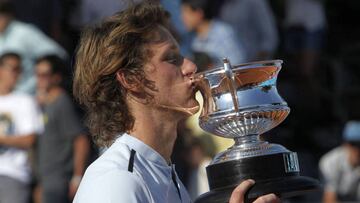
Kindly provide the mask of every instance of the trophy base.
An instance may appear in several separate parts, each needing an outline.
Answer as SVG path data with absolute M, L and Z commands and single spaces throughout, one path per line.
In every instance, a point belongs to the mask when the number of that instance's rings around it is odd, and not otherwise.
M 276 194 L 280 198 L 285 198 L 302 195 L 307 193 L 307 192 L 315 190 L 319 188 L 319 183 L 314 179 L 308 177 L 298 176 L 296 177 L 289 177 L 277 179 L 272 179 L 261 181 L 257 181 L 247 192 L 245 196 L 245 203 L 249 203 L 254 201 L 258 197 L 268 194 L 272 193 Z M 236 186 L 220 189 L 215 189 L 203 194 L 196 199 L 195 203 L 228 203 L 232 193 Z
M 206 168 L 209 183 L 210 191 L 200 196 L 194 203 L 203 203 L 207 202 L 212 203 L 227 203 L 233 190 L 238 184 L 247 179 L 253 179 L 256 183 L 250 188 L 245 197 L 247 203 L 265 194 L 273 193 L 282 198 L 297 196 L 320 188 L 318 181 L 308 177 L 299 176 L 299 167 L 296 153 L 292 152 L 284 152 L 280 153 L 232 160 L 210 165 Z

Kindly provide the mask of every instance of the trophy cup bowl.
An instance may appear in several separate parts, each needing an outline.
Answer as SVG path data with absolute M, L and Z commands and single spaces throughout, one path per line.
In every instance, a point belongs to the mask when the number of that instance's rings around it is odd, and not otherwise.
M 227 58 L 222 67 L 199 73 L 195 77 L 196 84 L 204 99 L 204 104 L 199 119 L 199 124 L 202 129 L 208 132 L 222 137 L 234 139 L 235 144 L 223 152 L 217 154 L 206 169 L 207 173 L 210 191 L 200 196 L 194 203 L 224 203 L 228 202 L 233 189 L 244 180 L 251 178 L 257 182 L 246 194 L 246 202 L 251 201 L 262 195 L 273 193 L 281 197 L 289 197 L 299 195 L 319 188 L 318 181 L 308 177 L 300 176 L 297 154 L 278 144 L 273 144 L 260 140 L 259 136 L 280 124 L 289 114 L 290 109 L 279 94 L 276 87 L 276 80 L 282 64 L 282 60 L 260 61 L 232 66 Z

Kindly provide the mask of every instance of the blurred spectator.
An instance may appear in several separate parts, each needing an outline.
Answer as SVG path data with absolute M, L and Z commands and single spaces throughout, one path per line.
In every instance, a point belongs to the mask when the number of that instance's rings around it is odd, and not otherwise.
M 62 5 L 62 0 L 30 0 L 32 1 L 26 0 L 10 0 L 13 2 L 15 13 L 16 18 L 21 21 L 32 24 L 41 29 L 45 33 L 55 39 L 59 41 L 62 31 L 62 21 L 64 17 L 63 13 L 64 13 Z
M 37 98 L 43 110 L 44 130 L 43 134 L 39 136 L 38 143 L 38 154 L 40 186 L 42 193 L 42 203 L 66 203 L 72 201 L 86 167 L 89 150 L 89 142 L 87 137 L 83 132 L 83 128 L 75 112 L 71 99 L 60 85 L 65 67 L 63 61 L 58 57 L 54 55 L 48 55 L 37 60 L 36 65 L 37 89 Z
M 360 201 L 360 121 L 349 121 L 346 125 L 343 134 L 344 144 L 334 149 L 326 154 L 321 158 L 319 166 L 324 179 L 324 190 L 323 203 L 332 203 L 349 201 L 358 202 Z
M 215 66 L 219 66 L 222 65 L 222 58 L 226 57 L 230 59 L 231 63 L 236 64 L 244 62 L 245 58 L 244 52 L 241 46 L 234 31 L 230 25 L 216 19 L 214 17 L 218 14 L 218 10 L 221 4 L 221 1 L 215 0 L 182 0 L 182 17 L 185 27 L 190 31 L 194 31 L 196 35 L 191 46 L 193 52 L 202 52 L 208 54 Z
M 117 12 L 121 11 L 127 8 L 130 4 L 141 1 L 143 0 L 100 0 L 102 1 L 96 0 L 76 0 L 78 1 L 71 0 L 67 0 L 73 3 L 71 4 L 69 9 L 68 7 L 67 24 L 68 31 L 67 33 L 69 38 L 68 47 L 69 53 L 73 53 L 76 48 L 76 46 L 80 37 L 81 32 L 84 27 L 98 23 Z
M 82 0 L 79 4 L 77 9 L 76 10 L 73 14 L 72 19 L 72 23 L 73 25 L 83 27 L 87 25 L 95 24 L 100 22 L 105 18 L 110 16 L 117 12 L 121 11 L 127 8 L 130 4 L 142 1 L 143 0 L 100 0 L 102 1 L 94 0 Z
M 238 38 L 243 45 L 247 61 L 271 59 L 278 45 L 278 34 L 273 13 L 267 1 L 268 0 L 225 0 L 220 13 L 220 18 L 234 27 Z
M 206 166 L 211 162 L 211 158 L 209 154 L 207 154 L 207 151 L 203 142 L 199 137 L 192 137 L 192 138 L 189 144 L 188 156 L 188 160 L 190 163 L 190 167 L 191 167 L 189 180 L 188 184 L 188 188 L 189 194 L 192 200 L 194 200 L 200 195 L 204 193 L 209 191 L 209 187 L 208 182 L 206 171 Z
M 22 64 L 23 70 L 21 78 L 17 85 L 16 89 L 19 91 L 29 93 L 34 93 L 35 89 L 35 77 L 33 72 L 34 59 L 47 54 L 55 54 L 65 59 L 67 56 L 66 52 L 54 41 L 48 37 L 38 29 L 32 25 L 21 22 L 14 19 L 14 8 L 10 0 L 0 0 L 0 54 L 6 52 L 12 51 L 13 52 L 19 53 L 22 59 Z
M 161 5 L 163 6 L 165 10 L 167 10 L 170 14 L 171 25 L 173 26 L 175 34 L 173 33 L 172 33 L 175 37 L 178 36 L 176 40 L 179 42 L 180 50 L 183 56 L 187 57 L 191 57 L 191 42 L 193 37 L 193 33 L 189 33 L 186 29 L 184 24 L 181 18 L 181 0 L 170 0 L 172 1 L 166 0 L 160 0 Z
M 28 203 L 30 195 L 30 180 L 31 174 L 27 150 L 33 145 L 35 138 L 35 134 L 42 130 L 40 118 L 40 113 L 35 101 L 28 95 L 17 93 L 13 91 L 21 71 L 21 65 L 20 55 L 13 53 L 6 53 L 0 56 L 0 203 Z
M 285 25 L 286 29 L 285 34 L 285 51 L 292 56 L 295 64 L 294 71 L 301 74 L 301 76 L 310 77 L 313 75 L 315 66 L 318 61 L 319 55 L 324 42 L 324 38 L 326 23 L 325 13 L 322 0 L 287 0 L 285 9 L 286 13 L 285 20 Z
M 71 16 L 71 24 L 74 29 L 78 29 L 83 27 L 87 25 L 98 23 L 105 18 L 110 16 L 115 13 L 126 9 L 129 5 L 143 1 L 141 0 L 105 0 L 101 1 L 95 0 L 83 0 L 78 3 L 77 8 L 73 12 Z M 160 3 L 171 15 L 171 23 L 176 33 L 175 36 L 178 36 L 182 54 L 186 56 L 190 55 L 190 50 L 189 44 L 191 40 L 191 36 L 189 34 L 186 30 L 184 26 L 180 16 L 181 10 L 180 8 L 181 4 L 181 0 L 151 0 Z

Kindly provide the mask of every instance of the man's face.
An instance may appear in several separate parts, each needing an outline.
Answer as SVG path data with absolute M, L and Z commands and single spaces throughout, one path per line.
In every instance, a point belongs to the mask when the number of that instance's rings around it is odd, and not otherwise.
M 6 57 L 0 65 L 0 79 L 1 83 L 0 84 L 5 86 L 6 89 L 12 90 L 16 85 L 17 80 L 20 74 L 21 68 L 21 62 L 18 58 L 14 57 Z
M 348 153 L 348 160 L 349 162 L 353 167 L 360 166 L 360 147 L 356 145 L 352 144 L 346 144 L 346 146 Z
M 42 61 L 37 64 L 36 63 L 35 71 L 37 82 L 37 89 L 40 90 L 48 90 L 52 85 L 52 77 L 51 66 L 49 62 L 45 61 Z
M 195 113 L 199 110 L 199 105 L 195 98 L 195 90 L 191 79 L 196 71 L 196 67 L 195 64 L 181 56 L 178 45 L 174 39 L 167 30 L 168 39 L 166 42 L 150 45 L 150 50 L 154 55 L 145 66 L 145 75 L 147 79 L 154 82 L 156 91 L 151 92 L 154 96 L 152 104 L 155 108 L 168 111 L 180 112 L 183 115 L 191 115 Z
M 182 4 L 181 9 L 182 16 L 182 20 L 185 26 L 188 31 L 195 31 L 198 26 L 200 25 L 203 20 L 203 12 L 199 10 L 195 10 L 190 7 L 190 6 L 186 4 Z

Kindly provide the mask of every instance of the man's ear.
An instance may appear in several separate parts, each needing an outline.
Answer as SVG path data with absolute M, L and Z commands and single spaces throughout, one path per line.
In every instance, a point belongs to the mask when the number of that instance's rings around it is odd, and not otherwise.
M 126 89 L 131 92 L 138 93 L 143 91 L 142 88 L 141 83 L 138 78 L 134 75 L 129 75 L 125 76 L 126 74 L 124 71 L 120 70 L 116 72 L 116 78 L 119 83 Z

